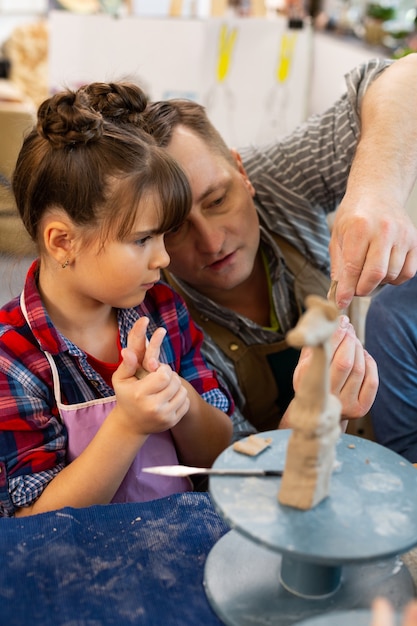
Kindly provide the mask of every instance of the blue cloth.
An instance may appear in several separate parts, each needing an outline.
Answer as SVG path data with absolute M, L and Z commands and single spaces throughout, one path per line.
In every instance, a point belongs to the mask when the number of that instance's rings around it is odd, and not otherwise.
M 371 410 L 372 423 L 376 440 L 381 444 L 397 452 L 412 462 L 417 462 L 417 277 L 416 277 L 399 286 L 385 286 L 372 300 L 366 317 L 365 340 L 366 348 L 375 359 L 379 370 L 380 383 L 375 402 Z
M 204 567 L 207 555 L 214 544 L 229 529 L 222 518 L 216 514 L 208 493 L 186 493 L 144 503 L 113 504 L 79 509 L 69 508 L 25 518 L 2 518 L 0 523 L 0 624 L 11 626 L 58 626 L 66 624 L 81 626 L 146 626 L 218 626 L 222 624 L 209 605 L 203 586 Z

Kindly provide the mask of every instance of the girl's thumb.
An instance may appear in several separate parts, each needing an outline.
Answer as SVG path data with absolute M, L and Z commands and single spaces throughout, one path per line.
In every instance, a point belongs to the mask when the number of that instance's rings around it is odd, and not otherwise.
M 127 348 L 123 348 L 121 352 L 122 360 L 119 366 L 114 375 L 120 380 L 130 378 L 135 375 L 135 373 L 138 367 L 138 361 L 135 353 L 131 349 Z

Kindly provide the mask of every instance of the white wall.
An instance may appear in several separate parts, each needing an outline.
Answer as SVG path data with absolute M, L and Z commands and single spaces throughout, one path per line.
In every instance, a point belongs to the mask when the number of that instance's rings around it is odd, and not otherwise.
M 328 33 L 315 32 L 313 40 L 313 71 L 309 104 L 309 114 L 321 113 L 337 99 L 345 90 L 344 75 L 356 66 L 363 62 L 381 55 L 372 48 L 363 44 L 360 40 L 349 39 Z
M 284 17 L 268 20 L 259 18 L 161 19 L 131 17 L 115 19 L 107 15 L 82 16 L 59 11 L 52 11 L 49 18 L 50 42 L 49 84 L 53 90 L 97 80 L 109 81 L 129 78 L 138 82 L 153 100 L 181 97 L 192 99 L 206 106 L 208 115 L 231 147 L 267 141 L 273 136 L 281 136 L 288 133 L 298 124 L 305 119 L 311 70 L 312 31 L 308 27 L 298 30 L 290 30 Z

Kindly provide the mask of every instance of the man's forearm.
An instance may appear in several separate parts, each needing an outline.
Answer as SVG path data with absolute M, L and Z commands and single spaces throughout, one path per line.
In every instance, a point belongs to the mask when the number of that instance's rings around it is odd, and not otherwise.
M 374 81 L 363 98 L 361 110 L 361 134 L 348 182 L 347 195 L 363 193 L 367 190 L 373 193 L 377 182 L 379 194 L 385 193 L 395 201 L 404 206 L 414 185 L 417 174 L 417 54 L 412 54 L 393 63 Z

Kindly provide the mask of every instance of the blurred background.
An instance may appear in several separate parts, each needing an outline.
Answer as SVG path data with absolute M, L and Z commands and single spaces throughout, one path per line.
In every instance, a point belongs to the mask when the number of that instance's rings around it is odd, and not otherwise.
M 373 57 L 398 58 L 417 50 L 416 0 L 26 0 L 0 0 L 0 306 L 20 291 L 26 270 L 36 253 L 17 216 L 10 185 L 14 165 L 24 135 L 34 122 L 38 105 L 53 92 L 67 86 L 76 87 L 90 81 L 128 79 L 139 83 L 151 99 L 183 97 L 201 102 L 231 147 L 263 142 L 289 133 L 309 115 L 324 111 L 344 90 L 344 74 L 361 62 Z M 409 203 L 410 215 L 417 216 L 417 195 L 414 191 Z

